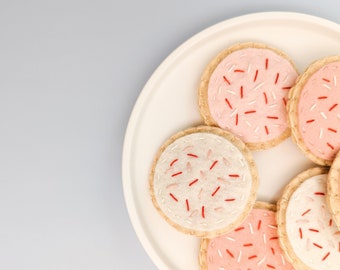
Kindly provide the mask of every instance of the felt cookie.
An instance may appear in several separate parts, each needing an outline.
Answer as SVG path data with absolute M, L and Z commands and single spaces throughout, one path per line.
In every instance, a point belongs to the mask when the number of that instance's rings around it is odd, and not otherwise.
M 258 183 L 257 171 L 251 153 L 242 141 L 230 133 L 216 127 L 200 126 L 187 129 L 176 134 L 167 140 L 159 150 L 154 160 L 149 179 L 151 197 L 154 205 L 160 214 L 170 224 L 181 232 L 202 237 L 212 237 L 233 229 L 241 223 L 252 208 L 255 200 Z
M 256 202 L 255 206 L 244 222 L 236 229 L 228 233 L 215 238 L 207 239 L 202 239 L 200 247 L 200 260 L 201 270 L 218 270 L 241 269 L 257 269 L 261 270 L 280 269 L 294 269 L 290 263 L 285 258 L 278 241 L 276 217 L 276 206 L 268 203 L 260 202 Z
M 340 152 L 338 152 L 330 168 L 329 175 L 328 173 L 327 189 L 326 198 L 328 203 L 329 209 L 332 215 L 334 220 L 337 225 L 339 230 L 340 230 Z
M 316 167 L 303 172 L 293 179 L 286 187 L 281 198 L 278 203 L 278 210 L 277 215 L 279 238 L 281 246 L 293 265 L 297 269 L 308 270 L 312 269 L 319 270 L 321 269 L 334 270 L 340 269 L 340 233 L 337 228 L 328 209 L 325 196 L 326 195 L 327 169 L 320 167 Z
M 340 129 L 340 101 L 340 56 L 334 56 L 321 59 L 311 64 L 299 77 L 295 85 L 290 92 L 290 98 L 288 104 L 289 120 L 292 131 L 292 137 L 302 151 L 314 162 L 320 165 L 325 165 L 330 166 L 336 154 L 340 148 L 340 141 L 339 137 Z
M 235 134 L 241 138 L 251 150 L 267 149 L 276 145 L 291 135 L 288 127 L 286 106 L 289 90 L 295 83 L 298 73 L 292 61 L 283 52 L 263 44 L 255 43 L 241 43 L 226 49 L 219 53 L 208 65 L 202 75 L 198 91 L 198 101 L 201 115 L 207 125 L 218 126 Z

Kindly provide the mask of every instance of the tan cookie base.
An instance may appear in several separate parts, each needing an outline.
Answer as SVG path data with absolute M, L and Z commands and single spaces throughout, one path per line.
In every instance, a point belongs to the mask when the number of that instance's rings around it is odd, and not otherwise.
M 338 153 L 332 164 L 328 175 L 327 184 L 327 192 L 326 197 L 329 208 L 334 220 L 337 225 L 337 226 L 340 231 L 340 152 L 338 152 Z

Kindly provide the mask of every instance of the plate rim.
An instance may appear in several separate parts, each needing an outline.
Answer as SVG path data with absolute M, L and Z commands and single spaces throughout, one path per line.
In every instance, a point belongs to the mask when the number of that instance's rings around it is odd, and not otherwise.
M 129 218 L 137 237 L 145 251 L 155 266 L 161 269 L 168 269 L 169 266 L 165 263 L 154 249 L 149 240 L 145 235 L 140 222 L 135 204 L 135 200 L 130 191 L 132 182 L 130 181 L 129 162 L 131 158 L 131 150 L 133 143 L 134 131 L 138 122 L 139 115 L 143 108 L 144 104 L 151 93 L 152 87 L 159 75 L 165 70 L 185 51 L 205 37 L 208 34 L 212 34 L 221 30 L 226 26 L 230 27 L 232 24 L 236 25 L 251 21 L 268 20 L 275 19 L 296 20 L 325 27 L 336 31 L 340 31 L 339 24 L 328 19 L 305 13 L 284 11 L 270 11 L 266 12 L 255 12 L 229 18 L 214 24 L 203 29 L 187 39 L 170 53 L 156 68 L 151 74 L 145 84 L 138 96 L 133 106 L 126 128 L 123 142 L 121 171 L 123 192 L 125 204 L 127 209 Z

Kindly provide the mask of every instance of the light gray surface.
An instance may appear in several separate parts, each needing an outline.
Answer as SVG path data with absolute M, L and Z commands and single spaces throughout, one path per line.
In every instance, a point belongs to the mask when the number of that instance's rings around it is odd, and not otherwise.
M 315 15 L 340 23 L 339 10 L 340 4 L 335 1 L 268 1 L 263 0 L 235 1 L 112 1 L 25 1 L 21 3 L 2 0 L 0 4 L 0 269 L 12 270 L 73 269 L 156 269 L 139 242 L 130 223 L 123 196 L 121 173 L 121 157 L 124 134 L 133 105 L 147 80 L 166 56 L 187 39 L 205 28 L 223 20 L 248 13 L 268 11 L 292 11 Z

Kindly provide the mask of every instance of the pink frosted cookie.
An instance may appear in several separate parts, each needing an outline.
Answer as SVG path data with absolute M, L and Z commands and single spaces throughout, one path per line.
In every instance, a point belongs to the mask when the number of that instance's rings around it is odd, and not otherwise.
M 340 152 L 338 152 L 330 168 L 327 181 L 327 192 L 326 196 L 329 208 L 334 220 L 337 225 L 339 230 L 340 230 Z
M 312 63 L 298 79 L 296 85 L 292 88 L 288 105 L 289 115 L 289 119 L 292 130 L 292 136 L 301 150 L 314 162 L 320 165 L 331 165 L 333 159 L 340 148 L 340 106 L 337 105 L 340 101 L 340 56 L 335 56 L 322 59 Z
M 255 200 L 258 183 L 257 171 L 250 152 L 246 147 L 243 142 L 231 134 L 218 128 L 205 126 L 200 126 L 185 130 L 176 134 L 166 141 L 157 154 L 154 161 L 150 175 L 150 191 L 153 204 L 165 220 L 181 232 L 198 236 L 211 237 L 228 231 L 239 225 L 252 208 Z
M 293 269 L 292 265 L 285 259 L 278 241 L 277 228 L 275 212 L 275 206 L 267 203 L 257 202 L 251 212 L 243 223 L 233 231 L 215 238 L 202 240 L 200 250 L 200 264 L 202 270 L 218 270 L 241 269 L 261 269 L 265 270 L 276 269 Z
M 290 135 L 287 120 L 286 104 L 288 100 L 288 92 L 294 84 L 298 74 L 291 60 L 281 52 L 262 44 L 252 43 L 243 43 L 231 47 L 221 52 L 211 61 L 202 75 L 199 90 L 199 106 L 201 114 L 206 124 L 220 127 L 230 131 L 240 137 L 247 145 L 252 150 L 266 149 L 275 146 Z
M 308 170 L 300 174 L 289 183 L 285 189 L 282 197 L 278 203 L 278 211 L 277 216 L 279 237 L 282 248 L 296 269 L 313 269 L 318 270 L 323 269 L 332 270 L 336 270 L 340 269 L 340 233 L 337 228 L 328 209 L 325 196 L 326 192 L 327 172 L 327 168 L 317 167 Z

